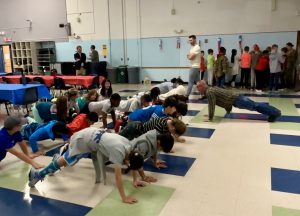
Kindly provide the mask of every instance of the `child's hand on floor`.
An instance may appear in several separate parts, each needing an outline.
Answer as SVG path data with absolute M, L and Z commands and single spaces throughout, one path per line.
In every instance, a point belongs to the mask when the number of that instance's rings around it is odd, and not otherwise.
M 186 141 L 185 138 L 181 137 L 177 137 L 176 140 L 177 141 L 181 143 L 184 143 Z
M 142 180 L 148 183 L 155 182 L 157 182 L 157 179 L 151 176 L 145 176 Z
M 148 183 L 146 181 L 136 180 L 133 182 L 134 187 L 145 187 Z
M 168 167 L 167 166 L 165 161 L 161 160 L 157 160 L 155 166 L 157 169 L 164 168 Z
M 211 120 L 210 121 L 208 115 L 204 115 L 203 120 L 205 122 L 210 122 Z
M 122 200 L 124 203 L 131 204 L 137 203 L 138 201 L 136 198 L 128 196 L 129 197 L 126 197 Z

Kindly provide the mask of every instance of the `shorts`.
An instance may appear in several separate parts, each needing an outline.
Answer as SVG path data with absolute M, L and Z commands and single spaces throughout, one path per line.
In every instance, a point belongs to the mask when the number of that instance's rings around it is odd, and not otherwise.
M 88 158 L 90 155 L 90 153 L 84 153 L 76 155 L 71 157 L 70 155 L 69 157 L 69 147 L 68 149 L 63 155 L 63 156 L 65 160 L 69 167 L 70 166 L 74 166 L 80 159 L 84 158 Z

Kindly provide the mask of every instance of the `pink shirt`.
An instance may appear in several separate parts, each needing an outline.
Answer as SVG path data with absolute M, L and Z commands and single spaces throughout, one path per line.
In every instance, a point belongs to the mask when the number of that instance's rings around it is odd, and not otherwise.
M 251 54 L 249 53 L 243 52 L 240 59 L 241 59 L 241 60 L 240 64 L 241 68 L 250 68 L 251 66 Z

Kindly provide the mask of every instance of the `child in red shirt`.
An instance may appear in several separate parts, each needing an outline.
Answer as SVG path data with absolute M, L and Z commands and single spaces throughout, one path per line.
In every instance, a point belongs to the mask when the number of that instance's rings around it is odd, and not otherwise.
M 87 114 L 83 114 L 83 113 L 78 115 L 73 119 L 71 123 L 67 124 L 67 126 L 70 130 L 70 132 L 69 136 L 71 137 L 74 133 L 86 128 L 89 127 L 96 122 L 98 122 L 98 117 L 97 113 L 93 112 L 91 112 Z
M 255 68 L 256 80 L 256 91 L 258 92 L 262 92 L 263 84 L 264 86 L 263 80 L 264 82 L 264 77 L 266 76 L 267 70 L 269 66 L 269 58 L 268 53 L 269 53 L 266 49 L 261 56 L 260 56 L 258 60 Z
M 242 88 L 244 87 L 248 88 L 249 86 L 249 80 L 251 69 L 251 54 L 249 52 L 249 48 L 250 47 L 246 46 L 241 56 L 240 66 L 241 68 L 241 79 L 240 84 Z

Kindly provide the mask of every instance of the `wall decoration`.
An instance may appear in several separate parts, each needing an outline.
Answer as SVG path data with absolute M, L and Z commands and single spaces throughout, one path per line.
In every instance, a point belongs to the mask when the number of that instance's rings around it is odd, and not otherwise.
M 180 37 L 177 37 L 176 46 L 177 49 L 180 49 L 181 45 Z
M 107 45 L 102 45 L 102 54 L 105 59 L 107 56 Z

